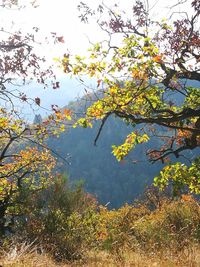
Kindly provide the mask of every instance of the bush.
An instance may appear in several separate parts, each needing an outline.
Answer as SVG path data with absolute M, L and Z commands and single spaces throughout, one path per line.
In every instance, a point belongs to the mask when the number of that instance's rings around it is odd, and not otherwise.
M 194 243 L 200 243 L 200 209 L 199 205 L 192 197 L 188 196 L 184 196 L 180 199 L 175 201 L 167 201 L 158 209 L 154 211 L 149 215 L 147 215 L 134 223 L 132 229 L 132 233 L 136 238 L 137 241 L 142 248 L 148 250 L 155 250 L 166 249 L 168 248 L 175 251 L 185 249 L 183 248 Z
M 132 247 L 136 244 L 133 241 L 133 237 L 131 234 L 131 226 L 140 218 L 149 213 L 149 210 L 145 206 L 141 205 L 136 207 L 126 204 L 117 210 L 113 210 L 109 211 L 104 207 L 100 207 L 101 227 L 101 233 L 99 239 L 101 242 L 101 248 L 108 250 L 117 255 L 120 256 L 123 252 L 126 247 Z
M 24 237 L 30 241 L 36 240 L 46 251 L 51 253 L 57 260 L 65 259 L 70 260 L 79 258 L 84 254 L 86 245 L 88 245 L 90 240 L 94 239 L 94 224 L 96 213 L 95 213 L 97 204 L 95 198 L 84 192 L 82 184 L 78 184 L 73 187 L 69 186 L 67 179 L 59 175 L 56 179 L 54 184 L 47 189 L 40 192 L 32 197 L 28 197 L 24 208 L 26 215 L 19 219 L 15 228 L 16 232 L 23 232 Z

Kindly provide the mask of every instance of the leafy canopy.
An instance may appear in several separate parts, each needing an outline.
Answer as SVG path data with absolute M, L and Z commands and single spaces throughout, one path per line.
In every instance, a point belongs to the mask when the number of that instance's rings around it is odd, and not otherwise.
M 46 80 L 50 79 L 53 89 L 59 89 L 59 84 L 54 74 L 52 66 L 48 66 L 45 57 L 41 57 L 35 47 L 38 46 L 38 38 L 39 28 L 35 27 L 29 32 L 25 34 L 20 28 L 18 31 L 12 32 L 7 25 L 1 28 L 2 38 L 0 41 L 0 234 L 5 232 L 6 228 L 18 214 L 17 206 L 23 205 L 23 193 L 32 194 L 52 183 L 52 171 L 55 165 L 55 160 L 45 142 L 46 138 L 51 135 L 57 135 L 65 129 L 64 122 L 71 119 L 71 111 L 67 110 L 59 110 L 58 106 L 52 104 L 52 114 L 44 121 L 34 124 L 27 123 L 17 105 L 18 102 L 29 104 L 30 108 L 34 111 L 43 105 L 37 94 L 32 99 L 25 94 L 21 86 L 33 81 L 45 87 L 49 84 Z M 12 8 L 25 8 L 20 6 L 21 1 L 4 0 L 0 6 L 2 13 L 5 8 L 12 13 Z M 63 38 L 52 32 L 51 36 L 55 42 L 64 42 Z M 27 1 L 27 5 L 33 5 L 35 8 L 36 1 Z
M 200 75 L 199 55 L 200 47 L 199 25 L 200 5 L 199 0 L 178 1 L 175 6 L 171 8 L 171 15 L 169 20 L 165 19 L 159 20 L 151 16 L 152 2 L 138 0 L 133 2 L 132 17 L 127 18 L 117 5 L 111 8 L 102 3 L 95 11 L 82 2 L 78 5 L 81 12 L 80 18 L 83 22 L 87 23 L 91 17 L 95 17 L 101 30 L 107 34 L 107 39 L 92 45 L 85 57 L 65 54 L 62 60 L 63 71 L 74 76 L 78 76 L 83 84 L 85 76 L 96 79 L 96 91 L 92 97 L 92 103 L 87 109 L 85 116 L 76 123 L 84 127 L 90 126 L 95 121 L 100 120 L 101 124 L 94 143 L 96 143 L 108 117 L 114 115 L 122 119 L 133 127 L 133 131 L 127 137 L 124 143 L 119 146 L 113 146 L 113 153 L 118 160 L 122 160 L 137 144 L 150 141 L 153 137 L 159 138 L 158 147 L 148 150 L 147 154 L 152 162 L 159 160 L 165 162 L 171 154 L 178 158 L 183 151 L 196 149 L 200 144 L 200 93 L 199 89 Z M 175 12 L 177 6 L 181 12 Z

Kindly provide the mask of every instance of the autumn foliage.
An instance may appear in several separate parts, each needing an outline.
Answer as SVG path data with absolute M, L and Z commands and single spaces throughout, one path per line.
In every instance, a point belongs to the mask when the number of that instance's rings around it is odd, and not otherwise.
M 65 129 L 65 124 L 71 117 L 71 111 L 67 110 L 60 111 L 57 105 L 52 105 L 52 114 L 44 121 L 39 124 L 33 124 L 25 119 L 25 114 L 22 114 L 18 107 L 19 102 L 27 104 L 32 110 L 43 105 L 36 92 L 35 97 L 31 98 L 23 91 L 22 85 L 24 86 L 32 81 L 45 87 L 51 84 L 54 90 L 59 88 L 59 83 L 56 79 L 52 66 L 48 66 L 45 57 L 39 55 L 36 48 L 39 28 L 33 27 L 31 32 L 25 33 L 20 30 L 11 33 L 5 26 L 1 28 L 2 36 L 5 38 L 0 41 L 0 95 L 1 102 L 0 111 L 0 234 L 4 234 L 11 231 L 17 217 L 24 215 L 19 212 L 25 201 L 25 195 L 32 194 L 44 188 L 52 183 L 52 171 L 55 166 L 55 161 L 50 150 L 45 143 L 46 138 L 52 135 L 57 135 Z M 24 8 L 16 1 L 11 1 L 2 1 L 1 9 Z M 64 43 L 63 37 L 59 36 L 55 33 L 51 33 L 51 38 L 56 42 Z M 30 1 L 27 5 L 35 5 L 35 3 Z
M 39 29 L 34 27 L 33 32 L 24 35 L 20 32 L 11 33 L 1 30 L 9 36 L 0 42 L 0 97 L 3 101 L 0 112 L 0 230 L 2 251 L 7 251 L 14 238 L 19 242 L 28 242 L 35 245 L 39 252 L 45 251 L 57 261 L 86 261 L 90 252 L 107 253 L 116 259 L 119 266 L 124 266 L 124 254 L 138 252 L 142 255 L 175 255 L 180 252 L 184 253 L 200 245 L 200 210 L 199 201 L 187 191 L 199 194 L 200 188 L 200 178 L 199 157 L 189 164 L 177 162 L 173 164 L 168 162 L 171 156 L 179 158 L 185 150 L 192 150 L 200 146 L 200 135 L 199 50 L 200 40 L 197 26 L 200 13 L 200 0 L 190 0 L 191 12 L 179 12 L 176 17 L 172 16 L 170 20 L 157 20 L 150 16 L 151 7 L 138 0 L 133 3 L 131 18 L 124 17 L 117 6 L 110 8 L 103 4 L 98 6 L 97 10 L 93 10 L 81 2 L 79 6 L 81 13 L 80 17 L 83 22 L 88 22 L 90 16 L 98 16 L 97 24 L 108 35 L 107 39 L 92 46 L 86 56 L 72 56 L 67 52 L 60 61 L 65 73 L 79 77 L 82 84 L 87 76 L 96 80 L 96 90 L 92 96 L 89 92 L 90 103 L 84 117 L 72 122 L 73 126 L 92 127 L 96 120 L 101 122 L 95 140 L 95 145 L 109 116 L 117 116 L 134 129 L 127 136 L 123 144 L 113 145 L 112 152 L 118 161 L 122 161 L 137 144 L 146 143 L 156 137 L 159 147 L 153 147 L 146 152 L 152 162 L 159 161 L 168 163 L 154 180 L 154 184 L 164 191 L 169 188 L 168 194 L 149 191 L 147 201 L 143 199 L 125 205 L 118 209 L 109 210 L 107 206 L 99 205 L 95 197 L 85 192 L 81 184 L 71 185 L 67 179 L 53 170 L 56 164 L 55 152 L 48 148 L 46 141 L 49 136 L 57 136 L 65 130 L 66 121 L 72 120 L 72 112 L 68 109 L 61 110 L 56 104 L 51 104 L 52 114 L 38 123 L 30 123 L 25 121 L 15 107 L 14 98 L 33 107 L 42 107 L 41 100 L 36 94 L 32 100 L 20 90 L 11 91 L 10 86 L 14 80 L 24 84 L 33 80 L 46 87 L 48 77 L 54 90 L 60 87 L 51 67 L 44 68 L 45 59 L 38 56 L 34 50 L 35 36 Z M 18 1 L 3 0 L 0 8 L 17 6 Z M 57 42 L 64 43 L 64 38 L 53 32 L 52 37 Z M 184 1 L 179 1 L 177 5 L 184 5 Z M 4 255 L 0 250 L 0 260 Z
M 152 163 L 159 161 L 165 163 L 185 155 L 185 151 L 200 147 L 200 135 L 199 84 L 200 80 L 199 65 L 199 50 L 200 38 L 198 28 L 200 9 L 198 0 L 180 1 L 171 8 L 170 20 L 151 17 L 152 6 L 148 1 L 134 1 L 132 9 L 132 16 L 128 17 L 117 5 L 110 7 L 103 3 L 94 10 L 82 2 L 79 6 L 81 20 L 86 23 L 93 17 L 97 18 L 97 23 L 101 30 L 107 34 L 107 39 L 92 45 L 86 56 L 65 55 L 62 60 L 63 71 L 79 78 L 82 84 L 86 75 L 97 80 L 96 88 L 92 88 L 95 92 L 96 98 L 87 109 L 85 117 L 80 119 L 76 124 L 84 127 L 91 126 L 96 120 L 101 122 L 95 141 L 95 145 L 109 116 L 116 116 L 120 118 L 127 124 L 133 126 L 133 131 L 128 135 L 123 144 L 113 146 L 113 153 L 119 161 L 124 159 L 135 146 L 142 143 L 157 139 L 158 145 L 147 150 L 146 154 Z M 184 4 L 189 4 L 189 12 Z M 176 7 L 180 7 L 181 11 L 176 11 Z M 185 179 L 180 182 L 184 184 Z M 189 189 L 193 190 L 189 185 Z

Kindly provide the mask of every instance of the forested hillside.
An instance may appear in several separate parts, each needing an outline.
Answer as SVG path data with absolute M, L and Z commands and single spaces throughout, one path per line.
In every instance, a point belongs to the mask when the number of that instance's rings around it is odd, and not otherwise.
M 154 176 L 158 174 L 163 165 L 159 163 L 153 164 L 148 162 L 145 152 L 148 148 L 146 144 L 138 147 L 125 159 L 119 163 L 111 152 L 113 144 L 121 144 L 128 133 L 131 132 L 131 128 L 124 125 L 120 119 L 112 117 L 108 121 L 96 146 L 93 144 L 98 130 L 99 124 L 97 123 L 92 129 L 78 128 L 72 128 L 68 129 L 58 138 L 55 137 L 50 139 L 48 143 L 50 147 L 63 157 L 70 157 L 69 162 L 70 160 L 71 165 L 61 163 L 59 170 L 69 175 L 71 181 L 76 180 L 83 179 L 86 190 L 96 195 L 101 204 L 105 204 L 109 202 L 109 207 L 111 208 L 120 206 L 126 202 L 131 202 L 142 193 L 147 186 L 152 182 Z M 73 110 L 73 105 L 76 106 L 78 102 L 74 102 L 70 106 Z
M 66 131 L 59 136 L 59 138 L 53 137 L 49 138 L 48 145 L 59 155 L 65 158 L 69 158 L 70 166 L 60 160 L 59 170 L 69 176 L 71 181 L 83 179 L 86 191 L 90 192 L 95 195 L 102 205 L 109 203 L 108 207 L 113 208 L 119 207 L 125 203 L 130 203 L 143 193 L 148 186 L 152 183 L 154 177 L 158 175 L 160 171 L 164 166 L 160 161 L 152 164 L 148 159 L 146 153 L 151 147 L 158 147 L 163 142 L 155 137 L 149 142 L 135 147 L 135 148 L 125 159 L 120 162 L 117 161 L 112 152 L 112 146 L 122 144 L 125 138 L 132 130 L 132 126 L 125 125 L 123 121 L 116 117 L 112 116 L 108 120 L 104 127 L 96 146 L 94 144 L 100 125 L 99 121 L 95 123 L 92 128 L 72 127 L 67 127 Z M 84 97 L 78 100 L 70 102 L 66 108 L 80 114 L 84 113 L 87 103 Z M 174 162 L 181 161 L 188 164 L 190 160 L 195 157 L 197 149 L 192 151 L 187 151 L 183 153 L 184 157 L 177 159 L 175 157 L 171 158 Z M 169 100 L 174 101 L 180 105 L 182 102 L 182 98 L 175 92 L 169 96 Z M 193 87 L 200 87 L 199 82 L 191 81 L 187 83 Z M 163 128 L 158 128 L 163 134 Z M 164 130 L 164 133 L 171 135 Z

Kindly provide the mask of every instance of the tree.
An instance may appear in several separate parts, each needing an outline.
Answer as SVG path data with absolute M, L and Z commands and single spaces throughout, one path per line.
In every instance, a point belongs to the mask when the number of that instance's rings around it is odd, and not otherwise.
M 133 5 L 131 18 L 127 18 L 119 9 L 117 5 L 109 9 L 103 2 L 96 10 L 90 9 L 86 4 L 80 3 L 79 8 L 81 12 L 81 20 L 87 23 L 90 16 L 98 16 L 97 22 L 102 31 L 107 32 L 107 39 L 93 45 L 88 55 L 84 57 L 65 54 L 62 60 L 64 72 L 80 77 L 82 83 L 85 75 L 96 78 L 98 93 L 94 94 L 98 97 L 87 109 L 85 117 L 80 119 L 76 124 L 86 127 L 96 120 L 100 120 L 101 124 L 95 140 L 96 144 L 107 118 L 113 115 L 123 119 L 125 123 L 133 125 L 133 131 L 127 137 L 124 143 L 119 146 L 113 146 L 113 153 L 118 160 L 122 160 L 137 144 L 145 142 L 155 137 L 162 140 L 157 143 L 161 145 L 146 152 L 152 162 L 160 160 L 164 163 L 172 155 L 179 158 L 184 150 L 192 150 L 200 146 L 200 94 L 199 89 L 200 75 L 199 56 L 200 38 L 198 28 L 200 9 L 200 0 L 179 1 L 171 9 L 170 20 L 156 20 L 150 16 L 152 8 L 149 1 L 136 0 Z M 175 6 L 180 6 L 182 11 L 174 12 Z M 189 8 L 184 9 L 184 4 L 189 4 Z
M 52 169 L 55 165 L 55 160 L 49 152 L 47 148 L 38 149 L 36 146 L 32 146 L 26 141 L 32 140 L 30 134 L 30 130 L 28 127 L 24 127 L 23 121 L 9 117 L 7 113 L 1 110 L 0 123 L 0 136 L 1 140 L 0 149 L 0 234 L 4 233 L 6 229 L 9 229 L 9 225 L 17 214 L 17 206 L 24 203 L 25 199 L 21 197 L 25 194 L 32 194 L 36 191 L 45 187 L 52 180 L 51 175 Z M 10 218 L 12 220 L 7 220 L 6 218 Z
M 55 165 L 55 160 L 45 142 L 45 139 L 51 134 L 55 135 L 64 130 L 64 119 L 70 119 L 70 111 L 64 110 L 62 113 L 56 105 L 52 105 L 52 115 L 38 124 L 29 124 L 23 119 L 23 115 L 17 110 L 16 103 L 16 99 L 22 102 L 27 103 L 33 108 L 41 106 L 40 99 L 37 95 L 32 99 L 26 95 L 20 85 L 25 85 L 33 80 L 42 85 L 47 87 L 47 79 L 50 79 L 54 90 L 60 87 L 57 81 L 51 66 L 45 67 L 45 58 L 38 55 L 35 47 L 38 28 L 34 27 L 32 33 L 24 33 L 20 30 L 16 32 L 11 32 L 2 27 L 1 30 L 2 34 L 5 38 L 0 41 L 0 98 L 1 102 L 0 111 L 0 204 L 0 234 L 4 233 L 17 214 L 19 205 L 23 205 L 25 194 L 32 194 L 50 184 L 52 180 L 52 170 Z M 19 8 L 19 1 L 3 0 L 0 8 Z M 63 38 L 56 35 L 56 33 L 52 33 L 53 41 L 63 42 Z M 35 1 L 29 3 L 34 5 Z

